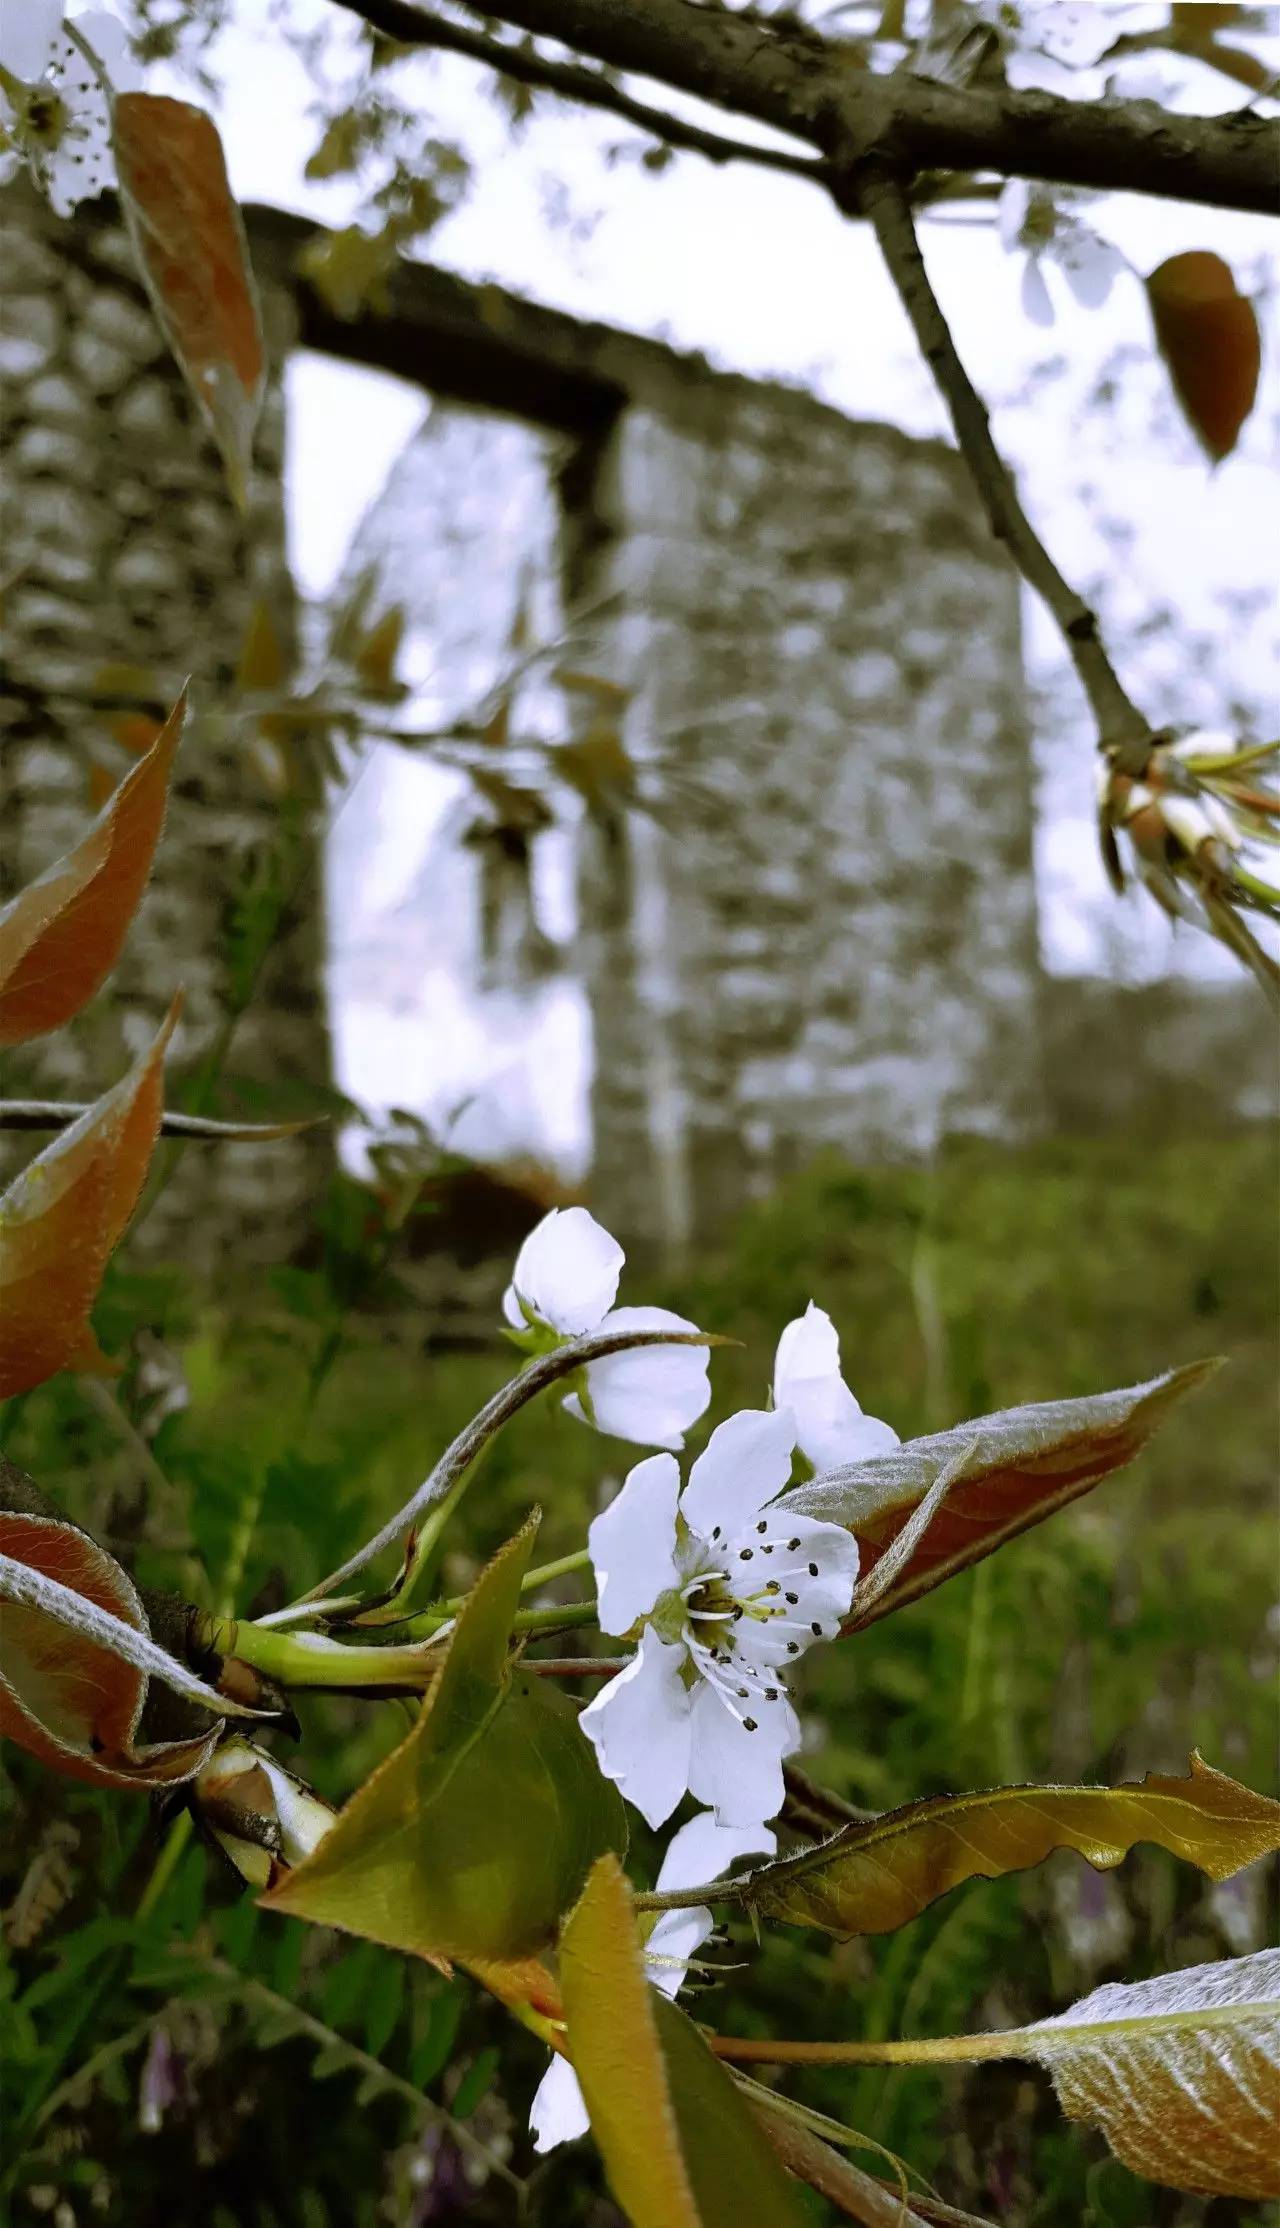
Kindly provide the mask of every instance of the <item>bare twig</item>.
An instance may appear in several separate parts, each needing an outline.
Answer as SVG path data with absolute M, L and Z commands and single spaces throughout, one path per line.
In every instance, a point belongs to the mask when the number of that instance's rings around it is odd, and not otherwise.
M 406 0 L 335 0 L 335 4 L 357 15 L 373 29 L 403 45 L 457 53 L 486 65 L 498 74 L 581 104 L 613 113 L 673 147 L 694 152 L 717 164 L 740 161 L 821 181 L 829 174 L 825 160 L 753 145 L 702 128 L 633 97 L 600 72 L 546 58 L 526 46 L 512 46 L 437 15 Z
M 1045 92 L 957 86 L 903 72 L 886 76 L 852 66 L 848 44 L 783 15 L 765 25 L 754 11 L 689 4 L 691 0 L 484 0 L 485 15 L 537 37 L 546 37 L 612 68 L 638 73 L 805 141 L 845 172 L 871 158 L 906 176 L 925 170 L 987 171 L 1274 214 L 1277 204 L 1274 126 L 1254 114 L 1225 117 L 1179 115 L 1150 102 L 1071 101 Z M 373 23 L 421 14 L 404 0 L 337 0 L 337 4 Z
M 867 171 L 855 188 L 859 210 L 871 222 L 885 261 L 951 419 L 958 444 L 972 474 L 995 536 L 1003 541 L 1024 579 L 1040 595 L 1061 633 L 1096 720 L 1100 745 L 1108 747 L 1121 770 L 1141 774 L 1154 740 L 1150 724 L 1128 697 L 1102 645 L 1096 614 L 1064 578 L 1038 536 L 1022 506 L 1014 481 L 991 436 L 987 409 L 961 361 L 928 276 L 906 195 L 896 179 L 880 171 Z
M 289 1138 L 321 1125 L 329 1118 L 322 1116 L 274 1123 L 248 1124 L 217 1120 L 167 1109 L 161 1116 L 160 1135 L 214 1142 L 263 1142 Z M 38 1132 L 65 1130 L 91 1110 L 85 1103 L 38 1100 L 0 1101 L 0 1132 Z
M 786 1795 L 782 1816 L 785 1823 L 823 1838 L 850 1823 L 866 1823 L 875 1815 L 814 1782 L 794 1761 L 786 1761 L 782 1766 Z

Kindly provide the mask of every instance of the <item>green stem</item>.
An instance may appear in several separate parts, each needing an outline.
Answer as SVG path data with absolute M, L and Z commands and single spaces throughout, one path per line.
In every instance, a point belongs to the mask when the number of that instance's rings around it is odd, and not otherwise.
M 651 1345 L 688 1345 L 717 1346 L 731 1342 L 717 1335 L 698 1331 L 630 1331 L 606 1330 L 567 1340 L 550 1353 L 538 1355 L 514 1378 L 501 1388 L 453 1441 L 411 1498 L 376 1534 L 299 1599 L 310 1603 L 336 1591 L 389 1547 L 412 1533 L 412 1543 L 392 1596 L 383 1606 L 390 1609 L 407 1599 L 423 1568 L 422 1543 L 429 1515 L 454 1494 L 489 1441 L 524 1406 L 557 1381 L 606 1356 Z
M 522 1611 L 515 1616 L 512 1629 L 516 1632 L 533 1633 L 553 1632 L 597 1623 L 598 1603 L 594 1600 L 576 1602 L 546 1609 Z
M 461 1611 L 467 1597 L 460 1594 L 435 1603 L 411 1620 L 398 1620 L 398 1630 L 407 1637 L 424 1637 L 437 1630 Z M 521 1584 L 522 1593 L 590 1566 L 590 1555 L 585 1548 L 541 1566 L 527 1573 Z M 463 1489 L 464 1481 L 459 1481 L 448 1501 L 441 1504 L 427 1523 L 445 1522 Z M 381 1621 L 381 1613 L 352 1621 L 358 1625 L 374 1624 Z M 517 1629 L 529 1629 L 517 1620 Z
M 588 1549 L 580 1549 L 529 1571 L 522 1581 L 521 1592 L 528 1591 L 540 1585 L 551 1582 L 562 1576 L 569 1575 L 590 1567 L 591 1559 Z M 461 1606 L 460 1602 L 453 1606 Z
M 1016 2032 L 877 2042 L 803 2042 L 709 2035 L 707 2039 L 715 2055 L 728 2062 L 786 2065 L 892 2065 L 1008 2059 L 1029 2056 L 1024 2036 Z
M 321 1634 L 274 1629 L 228 1619 L 214 1624 L 209 1643 L 221 1655 L 232 1656 L 257 1668 L 286 1688 L 312 1687 L 344 1690 L 393 1688 L 426 1691 L 440 1662 L 439 1654 L 420 1645 L 382 1647 L 349 1645 Z

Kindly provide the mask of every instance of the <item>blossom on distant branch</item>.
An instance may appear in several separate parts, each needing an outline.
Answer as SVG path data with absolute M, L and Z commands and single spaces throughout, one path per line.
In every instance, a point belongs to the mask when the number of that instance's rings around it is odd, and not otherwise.
M 1098 308 L 1108 297 L 1114 278 L 1128 266 L 1119 250 L 1099 236 L 1079 215 L 1079 201 L 1014 178 L 1007 183 L 1000 194 L 997 213 L 998 236 L 1006 252 L 1025 254 L 1021 292 L 1022 306 L 1030 321 L 1045 328 L 1054 325 L 1054 304 L 1043 269 L 1047 262 L 1059 266 L 1077 302 L 1086 309 Z
M 12 176 L 24 162 L 57 214 L 68 217 L 77 204 L 116 184 L 109 92 L 91 61 L 63 24 L 63 0 L 10 0 L 0 10 L 0 181 Z M 141 82 L 122 22 L 105 10 L 90 10 L 69 20 L 76 33 L 86 42 L 110 87 L 124 91 Z
M 684 1889 L 720 1878 L 738 1858 L 774 1854 L 777 1836 L 767 1826 L 725 1827 L 704 1811 L 679 1830 L 670 1842 L 655 1884 L 659 1891 Z M 714 1920 L 704 1905 L 660 1914 L 644 1948 L 646 1974 L 651 1984 L 673 1999 L 684 1982 L 690 1960 L 713 1932 Z M 566 2058 L 555 2056 L 537 2091 L 529 2114 L 537 2151 L 543 2153 L 588 2131 L 588 2113 L 576 2074 Z
M 678 1463 L 669 1455 L 653 1455 L 632 1469 L 615 1499 L 589 1529 L 588 1545 L 598 1584 L 598 1622 L 609 1635 L 639 1633 L 638 1653 L 583 1712 L 579 1722 L 595 1748 L 601 1768 L 652 1826 L 663 1824 L 688 1790 L 727 1825 L 752 1825 L 776 1815 L 784 1798 L 782 1759 L 800 1746 L 800 1726 L 782 1675 L 817 1640 L 834 1638 L 850 1606 L 858 1567 L 857 1541 L 840 1527 L 768 1507 L 790 1480 L 796 1432 L 791 1409 L 740 1412 L 719 1426 L 693 1465 L 682 1493 Z
M 658 1307 L 613 1307 L 625 1252 L 583 1206 L 551 1211 L 523 1241 L 503 1302 L 503 1312 L 516 1337 L 551 1345 L 565 1338 L 613 1331 L 660 1330 L 696 1331 L 693 1322 Z M 600 1431 L 641 1445 L 680 1449 L 686 1431 L 704 1412 L 710 1400 L 709 1359 L 706 1347 L 653 1345 L 623 1351 L 589 1363 L 563 1404 L 568 1413 Z
M 1261 869 L 1280 832 L 1280 795 L 1266 780 L 1266 767 L 1280 755 L 1280 742 L 1251 743 L 1217 730 L 1199 730 L 1154 742 L 1140 776 L 1125 773 L 1104 756 L 1099 771 L 1099 819 L 1104 858 L 1115 887 L 1123 889 L 1124 877 L 1115 835 L 1120 831 L 1128 841 L 1139 878 L 1168 914 L 1206 926 L 1247 965 L 1271 993 L 1280 997 L 1280 966 L 1245 924 L 1243 912 L 1280 922 L 1280 889 Z
M 831 1318 L 811 1300 L 805 1314 L 788 1324 L 780 1337 L 775 1360 L 773 1388 L 775 1407 L 792 1409 L 799 1451 L 818 1473 L 890 1451 L 900 1443 L 898 1435 L 889 1424 L 865 1414 L 841 1375 L 839 1337 Z

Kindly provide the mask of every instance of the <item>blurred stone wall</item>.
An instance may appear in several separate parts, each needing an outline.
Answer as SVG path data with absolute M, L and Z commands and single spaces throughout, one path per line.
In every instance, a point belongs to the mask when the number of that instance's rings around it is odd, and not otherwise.
M 655 1232 L 674 1250 L 817 1148 L 836 1145 L 860 1160 L 923 1154 L 949 1129 L 1018 1136 L 1042 1120 L 1031 798 L 1015 575 L 991 541 L 957 456 L 882 426 L 852 423 L 795 391 L 705 373 L 622 415 L 580 497 L 589 516 L 568 522 L 580 552 L 573 592 L 609 596 L 607 670 L 632 692 L 623 735 L 636 758 L 658 755 L 675 777 L 661 818 L 631 816 L 589 842 L 582 887 L 585 959 L 596 1032 L 595 1191 L 623 1229 Z
M 278 840 L 281 806 L 252 764 L 241 729 L 201 714 L 234 673 L 252 608 L 265 599 L 286 647 L 293 641 L 294 601 L 285 558 L 282 481 L 283 421 L 278 385 L 264 413 L 250 513 L 242 520 L 135 274 L 126 236 L 102 203 L 62 225 L 21 185 L 0 192 L 0 404 L 5 454 L 0 489 L 4 587 L 0 670 L 0 902 L 76 841 L 90 820 L 90 760 L 120 776 L 132 761 L 110 734 L 110 713 L 97 704 L 104 662 L 141 667 L 146 690 L 169 702 L 190 673 L 194 713 L 177 760 L 170 810 L 152 881 L 111 984 L 71 1028 L 5 1057 L 7 1093 L 89 1098 L 109 1084 L 152 1032 L 178 984 L 185 989 L 184 1021 L 169 1062 L 175 1090 L 200 1069 L 217 1040 L 226 1008 L 229 924 L 236 891 Z M 268 1146 L 187 1146 L 145 1237 L 161 1250 L 180 1234 L 184 1257 L 199 1262 L 232 1245 L 242 1258 L 279 1258 L 301 1233 L 331 1150 L 322 1133 Z M 328 1081 L 318 834 L 303 828 L 295 894 L 253 1000 L 225 1053 L 228 1086 L 209 1110 L 260 1116 L 295 1084 Z M 276 363 L 291 338 L 290 302 L 272 291 L 263 306 Z

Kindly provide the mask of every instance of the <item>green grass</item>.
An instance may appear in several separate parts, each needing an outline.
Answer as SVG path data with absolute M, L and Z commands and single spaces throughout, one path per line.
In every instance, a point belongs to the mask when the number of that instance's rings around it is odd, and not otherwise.
M 865 1404 L 908 1436 L 994 1407 L 1120 1385 L 1208 1352 L 1230 1362 L 1128 1473 L 926 1601 L 811 1662 L 804 1696 L 815 1776 L 877 1808 L 937 1790 L 1028 1778 L 1109 1779 L 1182 1766 L 1189 1748 L 1263 1788 L 1274 1776 L 1274 1432 L 1276 1159 L 1270 1135 L 1242 1132 L 1221 1140 L 1063 1141 L 1016 1153 L 960 1141 L 928 1172 L 814 1164 L 676 1279 L 632 1263 L 622 1297 L 659 1300 L 742 1342 L 715 1357 L 713 1418 L 765 1397 L 778 1330 L 814 1296 L 841 1326 L 846 1373 Z M 202 1301 L 175 1271 L 128 1269 L 116 1270 L 100 1318 L 107 1346 L 149 1326 L 119 1387 L 125 1412 L 148 1428 L 172 1349 L 190 1394 L 151 1438 L 166 1483 L 142 1490 L 136 1454 L 71 1379 L 10 1404 L 0 1423 L 7 1452 L 149 1579 L 217 1601 L 239 1562 L 239 1607 L 310 1583 L 406 1498 L 444 1443 L 515 1364 L 509 1348 L 456 1352 L 396 1301 L 347 1312 L 337 1358 L 315 1382 L 350 1276 L 322 1270 Z M 947 1898 L 895 1937 L 834 1947 L 781 1931 L 722 1984 L 708 2007 L 727 2025 L 799 2036 L 927 2032 L 1041 2015 L 1102 1979 L 1226 1953 L 1238 1908 L 1150 1850 L 1103 1880 L 1072 1859 Z M 164 2195 L 201 2154 L 216 2161 L 182 2196 L 185 2219 L 292 2225 L 394 2217 L 412 2114 L 394 2089 L 353 2110 L 356 2074 L 337 2057 L 329 2091 L 310 2088 L 317 2045 L 288 2033 L 264 2056 L 261 2010 L 209 1985 L 175 2014 L 193 2070 L 188 2100 L 153 2138 L 133 2133 L 139 2044 L 50 2122 L 31 2175 L 49 2187 L 97 2159 L 122 2218 L 164 2219 Z M 1134 2183 L 1094 2139 L 1064 2128 L 1038 2076 L 985 2067 L 968 2072 L 808 2075 L 795 2091 L 901 2152 L 952 2197 L 1022 2228 L 1249 2222 L 1248 2208 L 1201 2208 Z M 460 2077 L 475 2124 L 512 2141 L 519 2171 L 532 2164 L 521 2130 L 540 2054 L 483 2002 L 418 1969 L 403 1986 L 380 1951 L 352 1978 L 349 1946 L 261 1919 L 250 1931 L 220 1884 L 208 1920 L 203 1853 L 189 1853 L 156 1922 L 221 1954 L 365 2047 L 368 2006 L 378 2006 L 375 2056 L 442 2102 Z M 443 1558 L 440 1583 L 457 1591 L 536 1499 L 545 1510 L 539 1557 L 566 1551 L 633 1453 L 571 1424 L 550 1402 L 519 1417 L 490 1452 Z M 106 1912 L 131 1908 L 156 1853 L 137 1806 L 53 1782 L 20 1754 L 11 1763 L 3 1886 L 11 1894 L 32 1844 L 59 1819 L 79 1833 L 70 1900 L 36 1948 L 14 1959 L 15 1987 L 41 1981 Z M 304 1708 L 307 1768 L 331 1795 L 345 1792 L 403 1729 L 400 1711 L 318 1699 Z M 581 2152 L 552 2161 L 536 2179 L 530 2219 L 565 2228 L 593 2219 L 594 2185 Z M 68 1997 L 48 1979 L 29 2022 L 11 2025 L 9 2088 L 45 2077 Z M 133 1987 L 106 1991 L 69 2046 L 64 2074 L 158 2007 L 133 1966 Z M 516 2218 L 496 2184 L 480 2201 L 477 2222 Z

